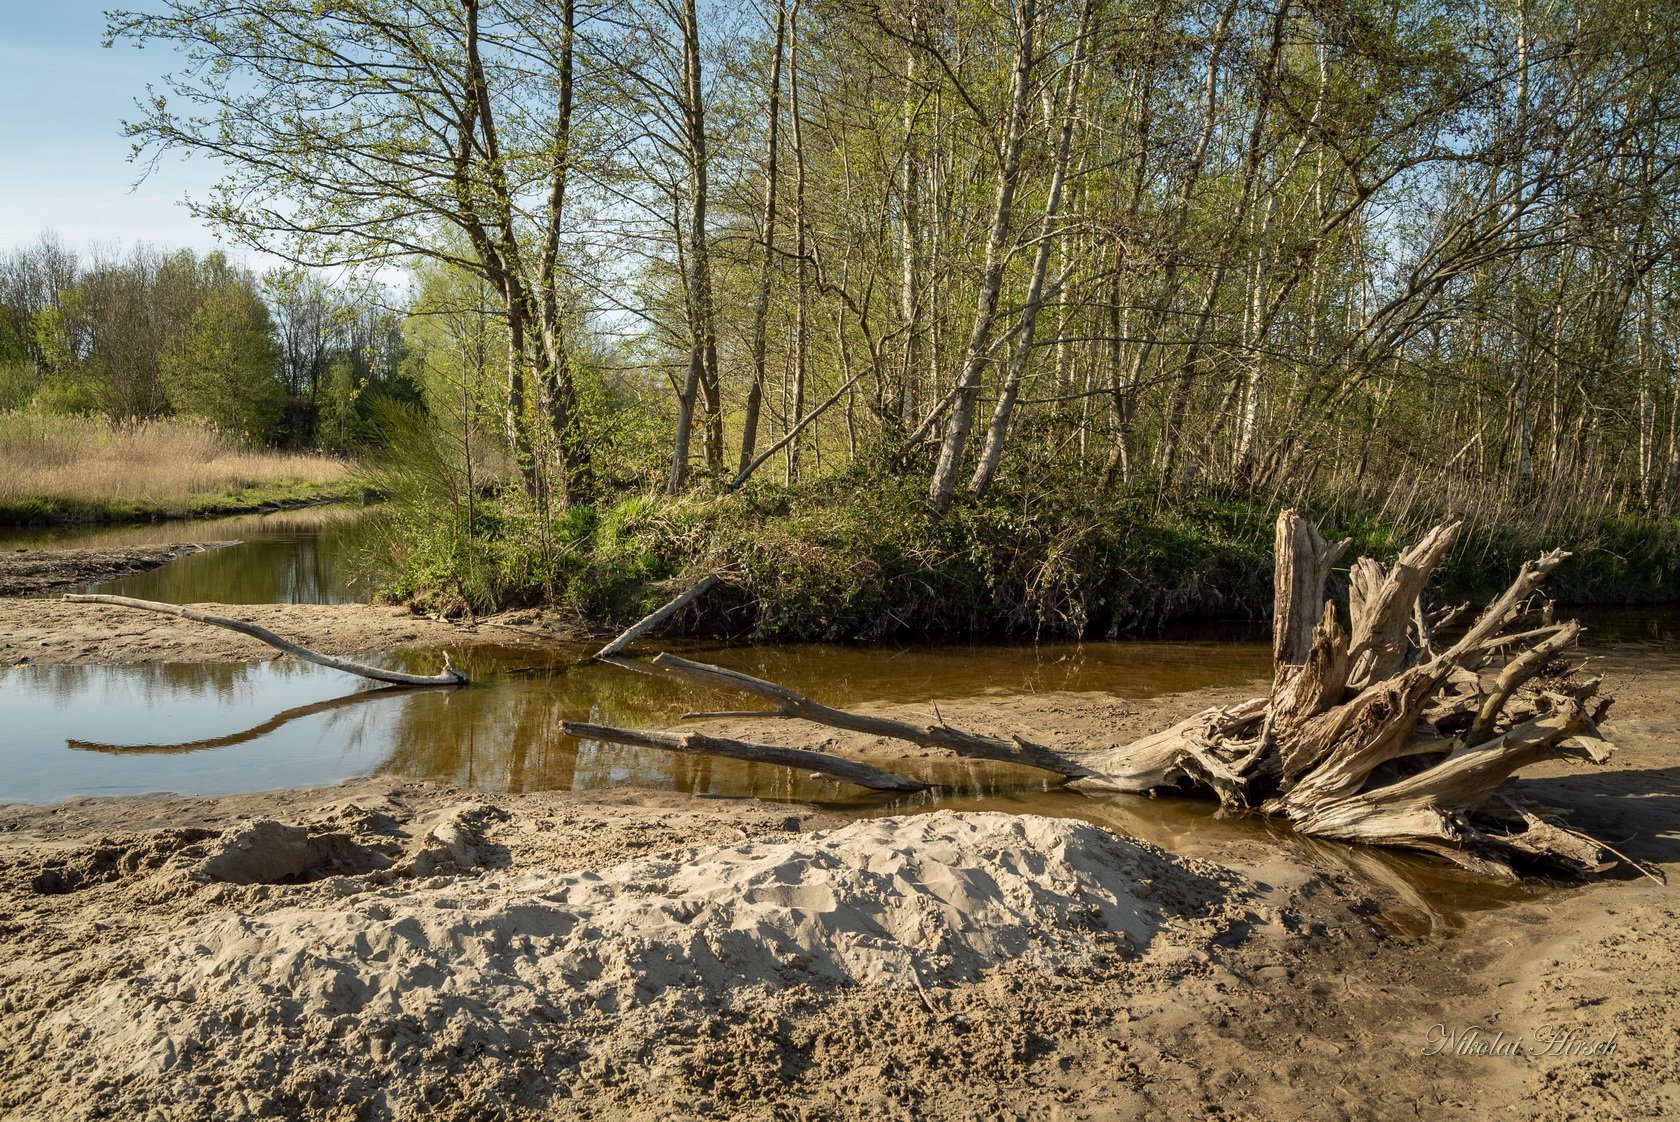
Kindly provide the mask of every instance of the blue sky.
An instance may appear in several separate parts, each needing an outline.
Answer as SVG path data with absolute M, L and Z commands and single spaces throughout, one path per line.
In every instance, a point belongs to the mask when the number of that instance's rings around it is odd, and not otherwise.
M 45 230 L 52 230 L 68 247 L 80 251 L 95 245 L 126 248 L 141 243 L 206 251 L 218 245 L 178 202 L 186 194 L 202 195 L 217 176 L 214 162 L 166 156 L 147 180 L 131 191 L 142 167 L 128 161 L 130 142 L 121 135 L 121 120 L 135 115 L 134 100 L 174 62 L 170 52 L 155 47 L 140 51 L 126 44 L 102 48 L 105 3 L 95 0 L 0 0 L 0 254 L 33 241 Z M 132 7 L 145 8 L 145 0 L 133 0 Z

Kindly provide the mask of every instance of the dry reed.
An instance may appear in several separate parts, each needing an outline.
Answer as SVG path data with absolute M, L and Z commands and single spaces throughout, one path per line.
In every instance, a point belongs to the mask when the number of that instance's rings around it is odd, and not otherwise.
M 350 468 L 344 461 L 321 456 L 246 450 L 233 438 L 197 421 L 177 419 L 156 420 L 115 428 L 100 419 L 24 412 L 0 413 L 0 504 L 43 499 L 79 504 L 129 504 L 161 508 L 190 507 L 199 500 L 282 484 L 327 487 L 348 481 Z

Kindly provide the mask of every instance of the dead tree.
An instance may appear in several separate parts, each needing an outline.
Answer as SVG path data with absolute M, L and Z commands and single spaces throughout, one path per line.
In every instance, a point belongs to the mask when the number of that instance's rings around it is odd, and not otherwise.
M 648 664 L 618 663 L 702 685 L 740 689 L 772 703 L 766 715 L 797 718 L 980 758 L 1043 769 L 1082 791 L 1135 793 L 1202 789 L 1229 806 L 1284 818 L 1303 834 L 1349 842 L 1395 846 L 1435 854 L 1478 872 L 1508 876 L 1522 863 L 1550 864 L 1579 872 L 1602 872 L 1616 864 L 1606 846 L 1560 824 L 1557 812 L 1527 803 L 1504 782 L 1519 769 L 1545 759 L 1571 756 L 1602 764 L 1613 750 L 1597 729 L 1610 704 L 1595 679 L 1580 679 L 1561 656 L 1579 640 L 1580 624 L 1552 621 L 1549 608 L 1533 608 L 1537 586 L 1570 555 L 1556 550 L 1524 564 L 1512 584 L 1448 645 L 1436 635 L 1458 612 L 1429 613 L 1420 598 L 1428 578 L 1456 540 L 1460 523 L 1437 525 L 1389 567 L 1366 557 L 1352 563 L 1348 582 L 1347 627 L 1325 592 L 1330 573 L 1350 542 L 1329 543 L 1293 511 L 1285 510 L 1277 520 L 1273 676 L 1270 694 L 1205 712 L 1123 748 L 1072 754 L 1017 737 L 1009 740 L 830 709 L 772 682 L 663 654 Z M 847 778 L 857 775 L 855 763 L 816 752 L 801 752 L 798 766 Z M 594 739 L 663 746 L 645 736 L 607 727 L 566 725 L 567 730 Z M 708 738 L 742 757 L 758 747 Z M 691 741 L 682 750 L 708 750 Z

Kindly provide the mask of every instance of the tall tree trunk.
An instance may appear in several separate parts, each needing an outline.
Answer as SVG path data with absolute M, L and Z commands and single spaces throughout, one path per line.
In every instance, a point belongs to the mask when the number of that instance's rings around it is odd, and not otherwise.
M 795 2 L 790 17 L 792 25 L 789 46 L 789 87 L 790 113 L 795 165 L 794 218 L 795 234 L 796 285 L 795 339 L 790 411 L 787 418 L 790 434 L 786 449 L 786 480 L 790 485 L 798 478 L 803 441 L 801 424 L 808 375 L 810 298 L 810 256 L 806 207 L 807 174 L 799 83 L 799 39 L 798 28 L 799 4 Z
M 915 424 L 924 398 L 921 389 L 924 367 L 922 208 L 923 159 L 919 134 L 920 100 L 919 48 L 912 44 L 905 47 L 902 119 L 904 146 L 899 168 L 899 247 L 901 256 L 899 306 L 904 339 L 897 414 L 900 426 L 907 433 Z M 913 2 L 910 17 L 910 39 L 919 39 L 922 31 L 920 7 Z
M 559 265 L 559 241 L 564 219 L 571 168 L 576 14 L 576 0 L 562 0 L 560 53 L 557 59 L 557 106 L 553 136 L 547 214 L 540 252 L 537 281 L 539 318 L 549 423 L 557 439 L 562 476 L 562 496 L 569 500 L 593 491 L 593 468 L 591 448 L 577 416 L 577 391 L 560 290 Z
M 771 73 L 768 91 L 768 121 L 766 131 L 766 170 L 762 234 L 763 255 L 755 298 L 752 326 L 752 380 L 746 403 L 738 474 L 745 471 L 755 457 L 758 425 L 766 377 L 767 331 L 770 296 L 776 250 L 776 226 L 778 203 L 778 176 L 781 74 L 786 37 L 787 8 L 778 1 Z
M 1021 382 L 1031 358 L 1038 315 L 1043 302 L 1045 279 L 1054 245 L 1062 197 L 1070 160 L 1081 83 L 1087 60 L 1094 0 L 1087 0 L 1081 12 L 1073 58 L 1067 71 L 1065 91 L 1061 100 L 1062 122 L 1055 154 L 1051 182 L 1040 227 L 1038 245 L 1011 363 L 988 429 L 980 458 L 968 489 L 977 498 L 988 490 L 999 464 Z
M 723 462 L 720 391 L 718 381 L 715 323 L 708 237 L 709 161 L 703 94 L 703 63 L 695 0 L 682 0 L 679 11 L 679 27 L 682 38 L 682 113 L 685 153 L 689 171 L 688 288 L 690 344 L 689 364 L 682 390 L 669 491 L 677 494 L 685 485 L 694 409 L 703 397 L 705 418 L 704 442 L 708 469 L 721 474 Z
M 1038 13 L 1037 0 L 1018 0 L 1014 30 L 1016 45 L 1009 118 L 1000 154 L 995 200 L 973 324 L 963 360 L 963 369 L 949 417 L 940 456 L 927 495 L 928 511 L 939 518 L 948 511 L 972 427 L 983 376 L 991 358 L 993 332 L 1002 283 L 1015 196 L 1019 182 L 1023 147 L 1027 132 Z
M 1200 308 L 1193 322 L 1191 338 L 1172 391 L 1159 458 L 1160 478 L 1163 489 L 1170 487 L 1178 467 L 1177 460 L 1182 443 L 1191 389 L 1196 376 L 1205 339 L 1227 273 L 1233 261 L 1255 197 L 1260 168 L 1267 150 L 1263 147 L 1271 106 L 1277 91 L 1276 78 L 1284 47 L 1284 27 L 1288 16 L 1289 0 L 1280 0 L 1273 19 L 1267 59 L 1249 133 L 1242 180 L 1236 207 Z
M 1204 173 L 1217 122 L 1222 62 L 1238 6 L 1237 0 L 1226 0 L 1210 37 L 1206 72 L 1202 87 L 1200 126 L 1194 148 L 1187 159 L 1167 217 L 1167 229 L 1161 240 L 1168 254 L 1157 299 L 1145 321 L 1126 377 L 1111 382 L 1117 419 L 1116 442 L 1103 473 L 1104 486 L 1111 484 L 1122 461 L 1129 463 L 1131 450 L 1124 442 L 1129 440 L 1132 414 L 1136 405 L 1133 395 L 1172 314 L 1177 296 L 1184 284 L 1183 270 L 1184 254 L 1179 248 L 1188 225 L 1197 187 Z M 1133 192 L 1129 207 L 1132 218 L 1142 197 L 1148 149 L 1140 149 Z M 1140 115 L 1148 113 L 1149 84 L 1146 79 Z M 1140 136 L 1146 146 L 1151 131 L 1140 127 Z M 1172 439 L 1170 427 L 1162 441 Z

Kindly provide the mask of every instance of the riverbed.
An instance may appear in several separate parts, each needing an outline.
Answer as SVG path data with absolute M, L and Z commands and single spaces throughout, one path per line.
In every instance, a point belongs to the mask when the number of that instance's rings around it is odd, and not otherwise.
M 1091 798 L 1046 789 L 1042 777 L 785 721 L 735 715 L 703 719 L 708 730 L 862 757 L 946 784 L 946 794 L 894 801 L 793 772 L 570 741 L 555 731 L 560 718 L 660 727 L 743 703 L 587 661 L 590 646 L 536 612 L 461 625 L 337 595 L 330 562 L 271 582 L 275 600 L 238 611 L 311 645 L 431 671 L 445 649 L 475 677 L 467 689 L 392 693 L 284 660 L 246 639 L 172 619 L 41 600 L 0 600 L 0 777 L 0 823 L 0 938 L 10 945 L 1 1018 L 10 1040 L 0 1110 L 20 1119 L 172 1111 L 181 1117 L 329 1116 L 360 1103 L 376 1117 L 780 1118 L 1109 1118 L 1125 1116 L 1650 1118 L 1680 1116 L 1680 912 L 1673 890 L 1629 869 L 1593 885 L 1489 885 L 1423 860 L 1304 841 L 1258 818 L 1225 816 L 1195 799 Z M 978 976 L 930 973 L 912 986 L 728 986 L 681 1010 L 588 980 L 611 963 L 581 964 L 587 1011 L 497 1006 L 514 1052 L 448 1019 L 411 1030 L 361 1010 L 376 981 L 353 961 L 319 959 L 345 916 L 366 914 L 350 942 L 430 916 L 479 916 L 483 938 L 450 928 L 444 964 L 479 970 L 547 932 L 528 879 L 578 869 L 574 893 L 604 877 L 627 893 L 685 868 L 812 844 L 861 822 L 940 821 L 937 811 L 1008 812 L 1054 850 L 1057 821 L 1091 822 L 1160 846 L 1182 863 L 1131 889 L 1161 902 L 1161 934 L 1144 953 L 1052 959 L 1033 935 Z M 1262 691 L 1270 654 L 1250 632 L 1119 644 L 878 648 L 682 646 L 684 653 L 785 682 L 832 704 L 1087 749 L 1122 743 L 1196 709 Z M 1527 788 L 1659 875 L 1680 871 L 1680 667 L 1670 614 L 1599 615 L 1590 652 L 1619 700 L 1607 729 L 1622 748 L 1604 769 L 1558 762 L 1533 769 Z M 392 846 L 404 875 L 357 872 L 353 862 L 245 885 L 203 876 L 205 846 L 261 853 L 251 822 L 319 837 L 322 862 Z M 764 931 L 824 909 L 807 858 L 784 857 L 730 899 L 782 902 Z M 870 876 L 919 851 L 885 833 L 852 857 Z M 1001 885 L 1039 860 L 991 847 L 966 859 Z M 135 1036 L 77 1026 L 101 1001 L 140 1010 Z M 315 1011 L 301 1021 L 268 1006 L 252 970 L 264 961 L 297 1006 Z M 1564 1028 L 1583 1044 L 1574 1054 L 1536 1055 L 1540 1033 Z M 1073 896 L 1029 923 L 1060 932 L 1083 907 Z M 949 893 L 949 874 L 924 863 L 911 883 Z M 1500 1033 L 1528 1049 L 1517 1057 L 1474 1047 Z M 675 851 L 678 865 L 610 867 L 628 858 Z M 119 1057 L 87 1072 L 77 1039 Z M 202 598 L 171 563 L 174 598 Z M 87 799 L 91 792 L 203 792 Z
M 367 604 L 371 578 L 360 509 L 327 507 L 210 521 L 190 527 L 197 537 L 240 544 L 183 556 L 148 572 L 75 586 L 79 590 L 168 602 L 240 605 L 240 615 L 305 645 L 428 674 L 447 650 L 474 683 L 464 690 L 395 690 L 287 659 L 238 635 L 143 612 L 54 601 L 11 604 L 0 617 L 0 707 L 10 718 L 0 745 L 0 801 L 48 802 L 76 795 L 162 791 L 210 795 L 328 784 L 364 774 L 442 780 L 489 791 L 597 789 L 625 784 L 687 793 L 843 801 L 847 794 L 786 769 L 721 761 L 699 765 L 664 753 L 576 741 L 557 732 L 561 719 L 639 726 L 672 724 L 685 712 L 739 709 L 741 701 L 591 661 L 598 644 L 555 636 L 530 612 L 459 626 Z M 1166 695 L 1238 686 L 1266 674 L 1268 654 L 1252 628 L 1238 626 L 1181 641 L 1034 645 L 931 644 L 899 647 L 674 645 L 690 656 L 786 683 L 842 706 L 923 705 L 927 704 L 1065 694 L 1065 706 L 1096 697 L 1140 703 Z M 177 541 L 183 526 L 18 533 L 7 545 L 52 549 L 136 548 Z M 931 761 L 922 772 L 945 786 L 977 795 L 1043 790 L 1043 777 L 965 764 L 956 770 Z

